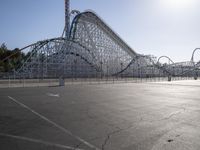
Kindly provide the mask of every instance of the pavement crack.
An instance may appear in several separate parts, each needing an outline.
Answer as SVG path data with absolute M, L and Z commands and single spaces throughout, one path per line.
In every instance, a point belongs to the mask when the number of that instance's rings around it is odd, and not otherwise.
M 75 150 L 79 149 L 82 144 L 82 142 L 81 142 L 77 144 L 74 149 Z
M 172 113 L 168 116 L 160 120 L 167 120 L 173 117 L 174 116 L 178 115 L 178 114 L 182 113 L 182 111 L 179 111 Z
M 184 112 L 186 109 L 185 107 L 180 108 L 182 109 L 182 110 L 172 113 L 167 117 L 166 117 L 161 120 L 166 120 L 172 118 L 172 117 Z
M 124 129 L 120 129 L 119 127 L 116 127 L 117 129 L 107 134 L 106 138 L 105 139 L 103 144 L 102 145 L 102 150 L 105 150 L 105 147 L 107 144 L 112 135 L 116 134 L 117 133 L 118 133 Z
M 186 108 L 183 107 L 181 108 L 182 110 L 174 112 L 170 114 L 168 115 L 170 116 L 167 116 L 161 119 L 156 120 L 152 120 L 149 122 L 153 122 L 166 120 L 171 119 L 173 117 L 186 111 Z M 147 120 L 146 119 L 146 121 L 147 121 Z
M 116 134 L 122 132 L 120 131 L 124 131 L 133 127 L 133 125 L 128 126 L 130 127 L 122 128 L 116 127 L 116 130 L 112 131 L 113 132 L 108 133 L 101 147 L 103 149 L 101 150 L 105 150 L 105 148 L 112 136 Z

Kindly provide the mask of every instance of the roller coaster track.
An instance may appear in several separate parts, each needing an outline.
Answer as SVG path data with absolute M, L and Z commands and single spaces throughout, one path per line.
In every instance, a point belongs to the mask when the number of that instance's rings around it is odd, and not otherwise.
M 142 58 L 148 59 L 152 64 L 152 66 L 160 70 L 161 70 L 169 76 L 170 75 L 172 75 L 170 71 L 169 71 L 163 66 L 159 65 L 160 63 L 159 62 L 160 58 L 157 62 L 156 64 L 153 59 L 151 57 L 143 55 L 138 55 L 134 58 L 133 58 L 131 62 L 123 69 L 115 74 L 112 75 L 115 76 L 116 76 L 124 72 L 133 64 L 139 59 Z M 159 57 L 162 58 L 167 56 L 161 56 L 163 57 Z
M 50 39 L 38 42 L 35 43 L 25 47 L 19 50 L 22 51 L 28 49 L 26 48 L 35 47 L 32 50 L 32 52 L 28 59 L 27 59 L 25 63 L 27 63 L 27 61 L 29 61 L 31 56 L 35 54 L 33 53 L 35 53 L 37 49 L 43 48 L 42 47 L 50 42 L 54 42 L 63 43 L 61 42 L 66 40 L 63 38 L 52 38 L 54 39 Z M 72 52 L 66 52 L 65 55 L 72 55 L 78 57 L 80 57 L 81 61 L 82 60 L 91 66 L 91 68 L 93 68 L 98 72 L 100 72 L 101 71 L 99 66 L 97 66 L 85 58 L 85 57 L 78 53 Z M 81 47 L 85 50 L 89 52 L 92 55 L 92 54 L 89 49 L 88 49 L 80 44 L 81 43 L 70 41 L 73 42 L 75 44 L 76 44 Z M 18 72 L 24 68 L 21 67 L 18 71 Z M 6 58 L 9 59 L 9 57 L 13 57 L 11 56 L 10 56 Z M 54 54 L 57 55 L 57 53 Z M 92 56 L 93 57 L 94 59 L 94 56 Z
M 25 66 L 25 70 L 29 71 L 31 64 L 34 64 L 35 60 L 41 61 L 36 58 L 32 62 L 32 58 L 37 56 L 39 52 L 43 53 L 47 55 L 47 57 L 51 58 L 55 64 L 59 64 L 65 63 L 65 59 L 67 55 L 76 56 L 78 60 L 82 60 L 91 67 L 95 69 L 97 73 L 101 72 L 102 73 L 109 72 L 108 76 L 117 76 L 123 73 L 129 69 L 132 65 L 136 65 L 138 62 L 138 60 L 142 61 L 142 64 L 138 64 L 137 68 L 144 68 L 153 67 L 157 69 L 162 71 L 165 76 L 175 76 L 175 74 L 169 69 L 177 65 L 169 57 L 165 56 L 160 57 L 157 62 L 147 55 L 141 55 L 137 53 L 122 40 L 117 33 L 114 32 L 98 15 L 91 11 L 85 11 L 85 12 L 77 14 L 72 21 L 69 37 L 65 38 L 61 37 L 49 39 L 37 42 L 20 49 L 20 51 L 24 51 L 31 48 L 30 55 L 21 67 L 15 72 L 23 72 Z M 189 66 L 190 68 L 182 72 L 182 75 L 189 72 L 193 72 L 199 68 L 200 62 L 194 64 L 194 55 L 198 48 L 193 51 L 191 62 L 193 63 L 193 67 Z M 159 60 L 163 58 L 167 58 L 171 64 L 167 65 L 163 65 Z M 15 54 L 12 54 L 1 61 L 6 61 Z M 50 50 L 47 46 L 52 44 Z M 83 66 L 77 66 L 80 68 Z M 36 62 L 39 64 L 41 62 Z M 124 67 L 122 68 L 122 63 Z M 121 70 L 117 69 L 120 68 Z M 45 62 L 48 63 L 48 61 Z M 146 66 L 143 65 L 146 64 Z
M 138 57 L 132 59 L 132 60 L 125 68 L 118 72 L 114 74 L 111 75 L 113 76 L 119 76 L 117 75 L 121 74 L 127 70 L 137 59 L 137 58 Z
M 156 63 L 149 57 L 147 56 L 142 56 L 142 55 L 140 56 L 150 60 L 153 66 L 160 70 L 161 70 L 166 73 L 167 76 L 174 76 L 176 75 L 171 72 L 169 72 L 171 71 L 166 68 L 168 67 L 176 66 L 176 64 L 178 64 L 173 61 L 172 60 L 172 59 L 167 56 L 163 56 L 159 57 Z M 200 69 L 199 70 L 200 65 L 200 61 L 196 63 L 195 64 L 193 57 L 194 59 L 194 55 L 197 50 L 200 50 L 200 48 L 196 48 L 193 52 L 191 61 L 190 62 L 194 65 L 193 67 L 189 66 L 191 67 L 187 70 L 185 70 L 185 71 L 178 74 L 176 76 L 182 76 L 192 72 L 199 71 Z M 137 57 L 135 58 L 122 70 L 115 74 L 113 75 L 118 75 L 126 71 L 136 60 L 140 58 L 141 57 Z M 161 65 L 160 60 L 163 58 L 167 58 L 171 64 L 167 66 L 168 65 L 163 66 L 165 65 Z
M 76 39 L 75 35 L 77 30 L 77 26 L 81 19 L 84 18 L 84 20 L 90 22 L 94 24 L 97 24 L 99 28 L 111 38 L 111 39 L 122 47 L 123 47 L 126 52 L 130 55 L 134 57 L 137 53 L 124 42 L 117 33 L 114 32 L 96 13 L 91 11 L 86 11 L 82 13 L 80 13 L 73 19 L 72 24 L 70 31 L 70 37 L 72 40 Z

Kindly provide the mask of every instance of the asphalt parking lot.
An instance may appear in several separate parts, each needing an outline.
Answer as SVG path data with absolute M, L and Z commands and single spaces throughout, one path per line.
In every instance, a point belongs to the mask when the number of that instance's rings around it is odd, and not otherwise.
M 192 81 L 186 81 L 163 82 L 157 83 L 131 83 L 109 84 L 79 85 L 67 85 L 64 87 L 41 87 L 19 88 L 4 88 L 0 89 L 0 150 L 79 150 L 200 150 L 200 81 Z

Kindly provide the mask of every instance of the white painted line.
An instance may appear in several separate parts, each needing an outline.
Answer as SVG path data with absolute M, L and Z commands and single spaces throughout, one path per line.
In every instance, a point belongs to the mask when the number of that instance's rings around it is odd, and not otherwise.
M 44 116 L 38 113 L 24 104 L 9 96 L 7 97 L 16 103 L 30 111 L 34 114 L 41 118 L 42 119 L 46 121 L 59 129 L 65 133 L 70 135 L 71 136 L 75 138 L 89 147 L 95 150 L 100 150 L 100 149 L 93 145 L 81 138 L 75 135 L 74 135 L 69 131 L 63 127 L 50 120 Z
M 60 97 L 59 94 L 47 93 L 48 96 L 55 97 Z
M 0 133 L 0 136 L 11 138 L 15 139 L 22 140 L 35 143 L 40 144 L 46 145 L 47 146 L 51 146 L 59 148 L 61 148 L 69 150 L 84 150 L 82 149 L 73 147 L 59 144 L 56 144 L 48 142 L 41 140 L 29 138 L 20 136 L 12 135 L 8 134 Z

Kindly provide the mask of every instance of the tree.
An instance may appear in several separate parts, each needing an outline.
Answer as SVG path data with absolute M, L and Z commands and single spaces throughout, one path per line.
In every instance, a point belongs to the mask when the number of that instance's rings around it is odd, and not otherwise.
M 0 72 L 10 72 L 14 69 L 16 70 L 18 68 L 22 65 L 22 62 L 25 58 L 26 60 L 26 55 L 22 52 L 21 52 L 19 48 L 15 48 L 14 50 L 9 50 L 4 42 L 0 47 Z

